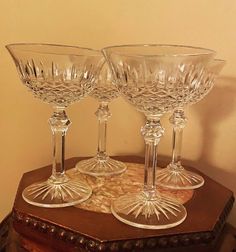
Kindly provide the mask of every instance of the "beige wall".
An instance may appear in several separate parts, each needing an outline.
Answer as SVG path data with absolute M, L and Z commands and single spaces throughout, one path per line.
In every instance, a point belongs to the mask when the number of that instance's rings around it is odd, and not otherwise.
M 20 83 L 13 63 L 4 47 L 7 43 L 20 42 L 42 42 L 78 45 L 86 47 L 100 48 L 107 45 L 133 43 L 168 43 L 193 45 L 211 48 L 218 51 L 218 57 L 226 59 L 227 64 L 214 90 L 206 99 L 188 110 L 189 123 L 185 131 L 183 154 L 184 158 L 189 160 L 207 174 L 236 192 L 236 71 L 236 0 L 230 0 L 164 0 L 93 0 L 68 0 L 42 0 L 38 1 L 26 0 L 0 0 L 0 109 L 1 120 L 0 127 L 1 131 L 0 168 L 0 220 L 11 210 L 18 182 L 23 173 L 51 162 L 51 136 L 47 121 L 52 111 L 50 107 L 33 98 Z M 144 120 L 142 115 L 137 112 L 119 98 L 110 105 L 114 116 L 110 120 L 108 146 L 109 154 L 143 154 L 144 146 L 139 130 Z M 97 103 L 93 100 L 88 98 L 68 108 L 68 113 L 73 123 L 68 133 L 67 150 L 67 157 L 82 155 L 91 155 L 95 153 L 97 132 L 96 119 L 93 114 L 96 109 Z M 159 154 L 170 155 L 170 144 L 171 130 L 166 116 L 162 122 L 167 132 L 160 145 Z M 231 216 L 230 221 L 236 225 L 236 207 Z M 206 169 L 206 165 L 212 168 Z

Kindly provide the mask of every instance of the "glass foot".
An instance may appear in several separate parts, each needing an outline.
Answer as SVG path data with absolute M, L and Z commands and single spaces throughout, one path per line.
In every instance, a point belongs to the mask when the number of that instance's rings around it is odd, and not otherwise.
M 83 160 L 77 163 L 76 168 L 79 172 L 93 176 L 108 176 L 117 175 L 123 173 L 126 169 L 126 165 L 122 162 L 115 160 L 109 157 L 104 158 L 100 158 L 96 156 L 96 157 L 91 158 L 86 160 Z
M 59 181 L 59 182 L 51 177 L 45 181 L 35 183 L 25 188 L 22 194 L 23 199 L 30 204 L 41 207 L 54 208 L 65 207 L 75 205 L 80 203 L 86 200 L 90 197 L 92 193 L 92 189 L 86 184 L 75 178 L 71 179 L 64 175 L 63 181 Z
M 150 200 L 143 191 L 138 193 L 133 193 L 122 196 L 118 198 L 112 203 L 111 208 L 112 213 L 116 218 L 122 222 L 135 227 L 147 229 L 163 229 L 170 228 L 176 226 L 180 224 L 186 219 L 187 213 L 185 207 L 172 199 L 163 196 L 159 194 Z
M 173 169 L 173 168 L 168 167 L 158 171 L 156 176 L 157 182 L 158 185 L 164 187 L 172 189 L 190 189 L 188 190 L 195 189 L 200 187 L 204 184 L 204 180 L 203 177 L 193 172 L 187 171 L 186 169 L 182 168 Z

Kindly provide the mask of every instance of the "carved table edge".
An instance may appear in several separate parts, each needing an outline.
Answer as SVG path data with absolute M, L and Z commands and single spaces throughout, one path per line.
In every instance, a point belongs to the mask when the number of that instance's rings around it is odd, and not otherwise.
M 110 241 L 100 241 L 61 227 L 20 212 L 13 208 L 13 223 L 20 224 L 26 226 L 31 229 L 41 233 L 52 236 L 56 239 L 63 241 L 72 246 L 78 246 L 90 251 L 121 251 L 125 250 L 128 251 L 136 248 L 142 250 L 147 249 L 162 248 L 185 247 L 195 245 L 207 245 L 213 243 L 217 239 L 221 232 L 223 228 L 227 218 L 233 206 L 234 201 L 234 197 L 232 195 L 226 205 L 214 227 L 212 231 L 207 231 L 191 233 L 170 235 L 164 236 L 154 237 L 139 239 L 128 240 Z

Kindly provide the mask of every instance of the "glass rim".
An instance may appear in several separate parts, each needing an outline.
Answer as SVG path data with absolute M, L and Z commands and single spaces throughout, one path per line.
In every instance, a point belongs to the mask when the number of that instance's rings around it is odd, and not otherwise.
M 126 44 L 122 45 L 117 45 L 109 46 L 102 48 L 102 50 L 103 54 L 106 50 L 109 50 L 117 48 L 126 48 L 131 47 L 135 48 L 140 47 L 140 48 L 149 47 L 167 47 L 174 48 L 174 47 L 178 48 L 182 48 L 195 49 L 202 50 L 202 52 L 198 53 L 185 53 L 167 54 L 163 53 L 150 55 L 144 55 L 125 53 L 121 52 L 117 52 L 113 51 L 113 54 L 131 57 L 181 57 L 192 56 L 211 55 L 215 55 L 216 53 L 216 51 L 214 50 L 202 47 L 192 46 L 183 45 L 171 44 Z
M 27 43 L 22 42 L 18 43 L 11 43 L 4 46 L 8 49 L 7 50 L 11 51 L 11 48 L 15 47 L 16 48 L 20 48 L 20 46 L 39 46 L 37 47 L 45 46 L 63 48 L 61 47 L 68 48 L 84 50 L 88 50 L 87 51 L 96 53 L 98 53 L 93 55 L 96 56 L 102 53 L 100 52 L 102 51 L 94 49 L 90 48 L 83 47 L 71 45 L 58 44 L 48 43 Z M 61 55 L 65 55 L 67 54 L 52 52 L 46 52 L 34 51 L 37 53 L 48 54 Z M 82 54 L 70 53 L 67 55 L 83 56 Z M 24 51 L 35 52 L 32 50 L 22 50 Z M 89 55 L 92 56 L 92 55 L 93 54 Z

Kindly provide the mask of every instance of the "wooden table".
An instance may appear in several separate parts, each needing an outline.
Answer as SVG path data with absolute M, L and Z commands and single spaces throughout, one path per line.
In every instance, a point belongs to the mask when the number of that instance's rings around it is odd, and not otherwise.
M 75 207 L 71 207 L 56 209 L 45 209 L 29 205 L 22 199 L 21 195 L 23 188 L 31 183 L 50 175 L 50 167 L 48 166 L 24 174 L 19 185 L 12 213 L 8 220 L 1 226 L 9 226 L 8 237 L 2 244 L 10 249 L 5 251 L 35 251 L 41 252 L 64 251 L 68 252 L 81 251 L 115 251 L 119 252 L 126 251 L 138 251 L 149 252 L 153 251 L 168 252 L 231 252 L 236 248 L 234 236 L 236 232 L 234 228 L 229 225 L 225 225 L 226 219 L 233 205 L 234 200 L 233 193 L 223 186 L 204 175 L 205 184 L 202 188 L 195 190 L 192 199 L 188 201 L 185 205 L 188 212 L 188 218 L 180 225 L 171 229 L 159 230 L 147 230 L 135 228 L 124 224 L 115 219 L 111 214 L 107 214 L 89 211 Z M 143 163 L 143 158 L 130 157 L 116 157 L 120 160 L 126 162 L 139 163 Z M 73 168 L 80 158 L 72 158 L 66 161 L 67 168 Z M 166 164 L 160 161 L 159 165 L 163 166 Z

